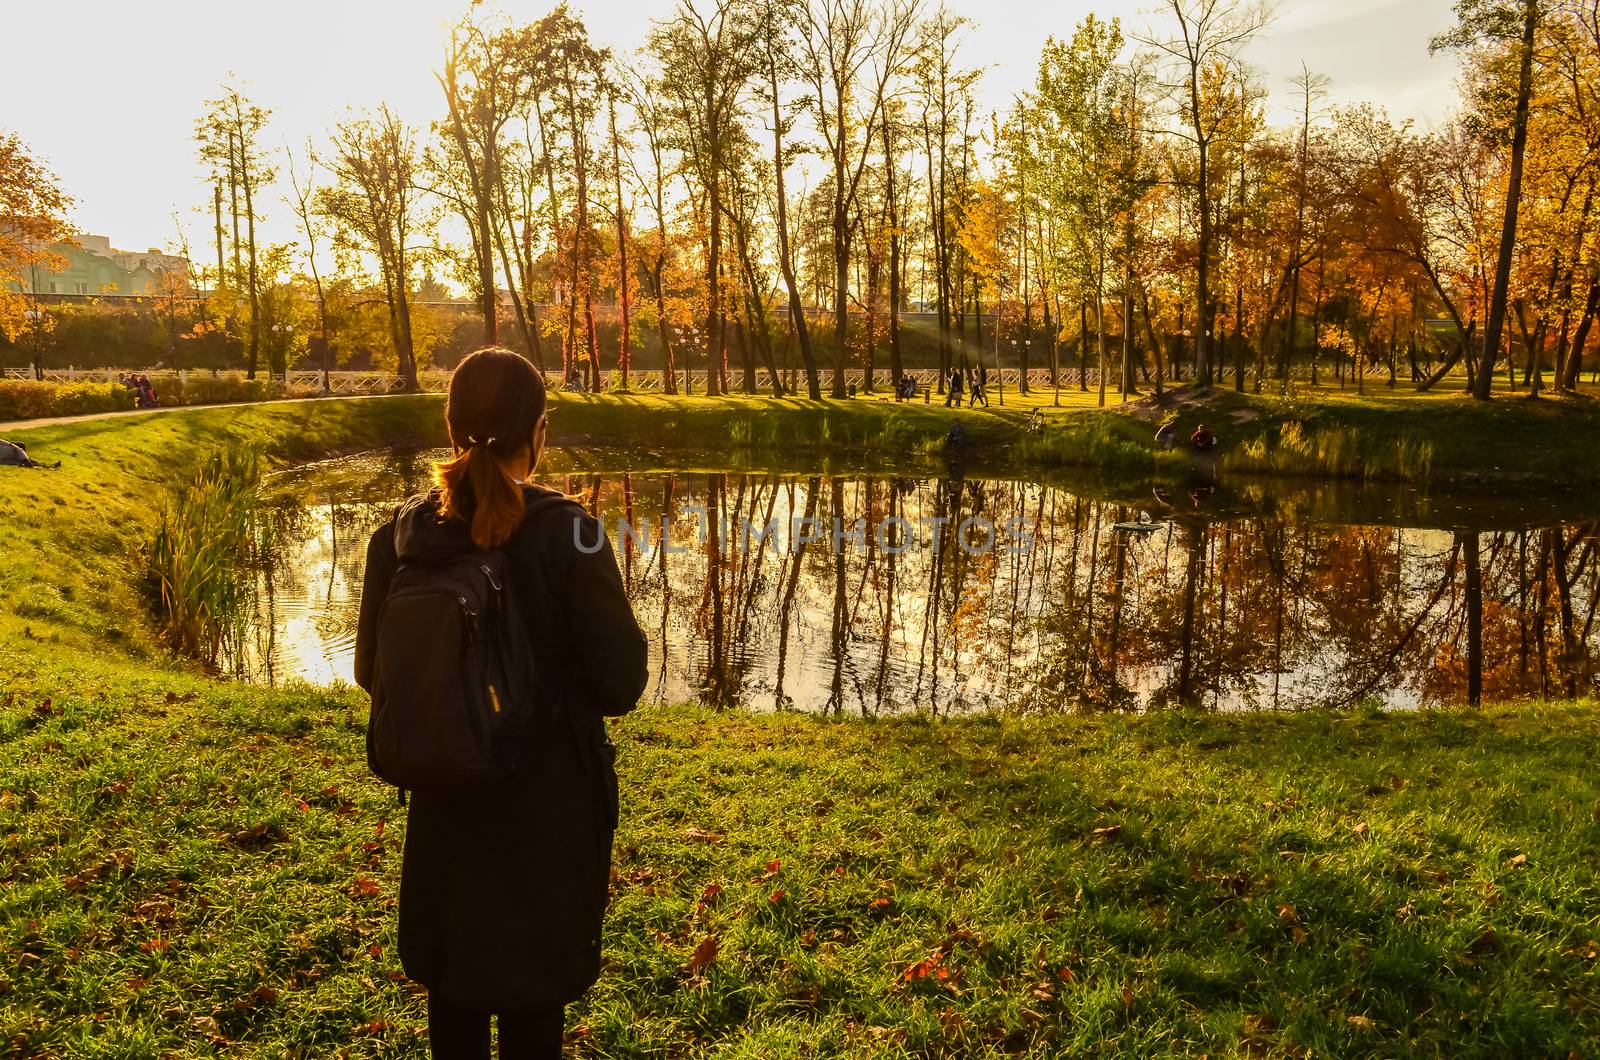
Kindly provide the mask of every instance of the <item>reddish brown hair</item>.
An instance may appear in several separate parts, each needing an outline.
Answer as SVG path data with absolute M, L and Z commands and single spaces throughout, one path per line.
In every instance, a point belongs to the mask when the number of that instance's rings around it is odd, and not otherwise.
M 524 508 L 522 489 L 506 464 L 531 446 L 533 434 L 546 408 L 546 391 L 541 375 L 524 357 L 502 347 L 483 347 L 464 358 L 452 375 L 445 412 L 454 458 L 434 464 L 433 478 L 440 492 L 440 510 L 444 516 L 468 521 L 473 542 L 483 549 L 502 547 L 521 524 Z

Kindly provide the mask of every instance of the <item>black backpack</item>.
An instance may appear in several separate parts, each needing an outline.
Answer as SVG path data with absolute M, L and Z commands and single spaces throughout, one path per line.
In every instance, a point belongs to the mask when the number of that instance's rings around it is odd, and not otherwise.
M 530 647 L 510 587 L 507 556 L 501 551 L 471 551 L 437 564 L 402 563 L 393 576 L 379 618 L 367 746 L 369 766 L 376 775 L 404 790 L 456 792 L 510 779 L 526 761 L 540 719 Z

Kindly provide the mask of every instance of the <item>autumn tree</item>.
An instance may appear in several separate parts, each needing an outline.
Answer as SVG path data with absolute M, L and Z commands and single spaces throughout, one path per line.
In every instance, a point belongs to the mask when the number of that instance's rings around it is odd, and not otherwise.
M 1499 118 L 1510 149 L 1502 223 L 1479 368 L 1472 390 L 1474 398 L 1488 401 L 1506 317 L 1527 146 L 1537 36 L 1543 6 L 1540 0 L 1456 0 L 1457 27 L 1433 40 L 1433 49 L 1470 49 L 1486 61 L 1508 60 L 1506 75 L 1500 81 L 1496 110 L 1504 113 L 1509 102 L 1509 116 Z
M 31 300 L 38 292 L 36 277 L 40 269 L 50 271 L 62 267 L 63 261 L 52 245 L 71 239 L 66 215 L 72 201 L 62 192 L 55 176 L 13 133 L 0 132 L 0 333 L 9 341 L 17 341 L 27 330 L 33 333 L 33 365 L 35 378 L 42 378 L 42 333 L 47 319 Z
M 1213 368 L 1211 353 L 1213 238 L 1214 220 L 1212 152 L 1230 114 L 1222 94 L 1230 88 L 1231 75 L 1238 71 L 1243 48 L 1270 22 L 1270 10 L 1262 0 L 1168 0 L 1164 6 L 1176 24 L 1170 35 L 1150 35 L 1143 40 L 1168 59 L 1171 73 L 1166 83 L 1175 103 L 1178 123 L 1168 131 L 1184 140 L 1193 150 L 1195 168 L 1192 185 L 1198 231 L 1194 265 L 1196 305 L 1195 350 L 1199 383 L 1210 385 Z
M 499 27 L 482 17 L 475 8 L 452 26 L 442 68 L 436 75 L 446 100 L 447 117 L 441 124 L 460 176 L 458 191 L 471 242 L 475 268 L 475 281 L 483 322 L 483 342 L 498 343 L 497 236 L 503 231 L 503 142 L 508 125 L 531 105 L 535 88 L 531 58 L 535 45 L 530 28 Z
M 275 178 L 275 169 L 260 139 L 270 117 L 270 111 L 251 101 L 236 84 L 227 84 L 217 98 L 207 102 L 205 111 L 197 122 L 195 134 L 202 162 L 209 166 L 218 186 L 227 183 L 232 221 L 233 266 L 231 284 L 234 290 L 242 290 L 249 309 L 247 377 L 255 378 L 261 346 L 259 252 L 256 235 L 258 217 L 255 202 L 257 192 Z M 241 239 L 241 218 L 246 229 Z
M 830 176 L 834 327 L 834 358 L 831 393 L 836 399 L 846 396 L 845 372 L 848 361 L 848 315 L 852 237 L 854 233 L 852 205 L 875 146 L 874 137 L 891 81 L 913 57 L 910 45 L 917 22 L 915 0 L 810 0 L 801 40 L 805 78 L 812 95 L 813 120 L 823 145 Z
M 380 105 L 376 112 L 352 116 L 335 125 L 331 147 L 325 160 L 334 182 L 317 190 L 318 210 L 332 221 L 338 239 L 348 250 L 376 258 L 388 313 L 389 334 L 399 373 L 407 390 L 418 389 L 417 366 L 412 320 L 411 287 L 416 262 L 412 246 L 417 224 L 415 196 L 421 161 L 414 130 L 386 105 Z
M 727 310 L 723 302 L 724 226 L 728 212 L 726 183 L 736 140 L 744 135 L 740 113 L 743 93 L 755 70 L 756 40 L 762 24 L 739 0 L 716 0 L 705 13 L 689 2 L 681 3 L 673 19 L 657 25 L 650 36 L 650 47 L 661 68 L 657 89 L 670 103 L 670 113 L 679 144 L 704 203 L 708 395 L 726 388 Z

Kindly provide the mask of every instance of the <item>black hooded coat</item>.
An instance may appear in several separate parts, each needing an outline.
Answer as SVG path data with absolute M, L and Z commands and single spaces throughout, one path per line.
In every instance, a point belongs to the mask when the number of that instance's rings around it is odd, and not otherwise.
M 599 977 L 601 927 L 608 896 L 611 849 L 619 806 L 613 751 L 603 718 L 632 710 L 647 682 L 647 649 L 601 526 L 572 499 L 544 487 L 527 486 L 524 521 L 506 548 L 513 587 L 535 662 L 538 687 L 555 709 L 556 724 L 528 751 L 515 781 L 463 795 L 411 793 L 399 901 L 399 951 L 406 975 L 459 1005 L 495 1012 L 564 1004 L 575 999 Z M 355 654 L 356 681 L 371 691 L 380 614 L 390 581 L 400 563 L 433 563 L 473 548 L 465 521 L 440 519 L 435 493 L 410 498 L 369 543 Z

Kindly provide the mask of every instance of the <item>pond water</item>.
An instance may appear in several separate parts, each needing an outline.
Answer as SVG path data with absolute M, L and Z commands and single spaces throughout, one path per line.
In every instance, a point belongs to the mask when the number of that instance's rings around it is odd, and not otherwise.
M 1466 695 L 1474 622 L 1485 698 L 1595 690 L 1600 524 L 1584 516 L 1585 499 L 1466 498 L 1344 486 L 1153 489 L 985 477 L 975 472 L 893 477 L 882 474 L 623 469 L 629 456 L 554 452 L 540 477 L 603 518 L 651 649 L 651 699 L 860 714 L 923 711 L 1137 709 L 1184 703 L 1217 709 L 1296 708 L 1380 698 L 1399 705 L 1454 701 Z M 273 544 L 262 559 L 248 666 L 256 681 L 349 682 L 366 540 L 404 496 L 425 488 L 430 452 L 359 455 L 285 472 L 263 487 L 263 508 Z

